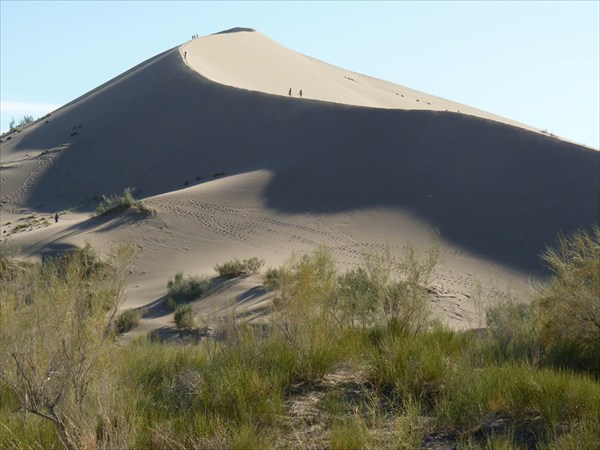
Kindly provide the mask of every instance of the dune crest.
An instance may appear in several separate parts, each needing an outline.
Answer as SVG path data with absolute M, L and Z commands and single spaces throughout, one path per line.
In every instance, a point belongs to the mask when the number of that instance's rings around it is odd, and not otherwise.
M 299 98 L 302 89 L 302 98 L 365 107 L 392 109 L 443 111 L 462 113 L 501 122 L 540 133 L 539 129 L 465 105 L 392 83 L 337 67 L 291 50 L 251 28 L 238 27 L 189 41 L 181 46 L 180 51 L 189 67 L 210 80 L 230 86 L 277 95 Z

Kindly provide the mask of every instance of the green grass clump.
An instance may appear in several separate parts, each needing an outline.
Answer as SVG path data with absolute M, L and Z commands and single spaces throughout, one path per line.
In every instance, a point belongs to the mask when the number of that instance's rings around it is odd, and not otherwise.
M 173 310 L 179 302 L 192 300 L 199 297 L 205 293 L 211 285 L 210 280 L 206 277 L 189 275 L 185 278 L 181 272 L 177 272 L 173 280 L 169 280 L 167 284 L 167 303 Z
M 244 275 L 254 274 L 258 273 L 264 264 L 264 260 L 255 257 L 254 257 L 241 261 L 237 258 L 215 266 L 215 270 L 221 277 L 229 279 L 230 278 L 235 278 Z
M 146 312 L 145 308 L 139 308 L 137 309 L 131 309 L 123 312 L 116 318 L 114 326 L 117 333 L 122 334 L 127 332 L 136 327 L 139 323 L 139 322 Z
M 174 315 L 174 318 L 177 328 L 190 330 L 195 328 L 195 324 L 194 313 L 191 305 L 181 305 L 176 308 Z
M 280 275 L 278 269 L 273 268 L 269 268 L 266 272 L 263 284 L 265 288 L 269 291 L 274 291 L 280 287 L 280 279 L 279 281 Z
M 154 212 L 145 205 L 143 201 L 134 199 L 132 192 L 132 188 L 126 188 L 121 195 L 117 195 L 113 194 L 108 196 L 102 196 L 101 201 L 94 212 L 94 216 L 102 216 L 111 212 L 133 208 L 144 214 L 151 214 Z

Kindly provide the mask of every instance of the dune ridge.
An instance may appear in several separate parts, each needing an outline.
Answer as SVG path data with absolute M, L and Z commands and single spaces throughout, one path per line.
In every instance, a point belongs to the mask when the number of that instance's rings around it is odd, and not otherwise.
M 298 97 L 301 88 L 305 98 L 351 105 L 391 109 L 425 110 L 458 112 L 501 122 L 541 133 L 539 129 L 465 105 L 362 74 L 337 67 L 316 59 L 293 51 L 281 45 L 254 29 L 238 27 L 198 39 L 194 39 L 182 45 L 180 51 L 189 67 L 208 79 L 230 86 L 277 95 L 288 96 Z

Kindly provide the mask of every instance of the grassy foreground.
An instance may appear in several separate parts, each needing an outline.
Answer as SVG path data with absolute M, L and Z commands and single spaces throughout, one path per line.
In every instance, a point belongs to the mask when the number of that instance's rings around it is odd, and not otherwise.
M 115 313 L 123 287 L 125 268 L 131 251 L 119 248 L 102 264 L 88 248 L 42 266 L 24 267 L 8 260 L 1 261 L 0 314 L 0 448 L 327 448 L 338 449 L 379 448 L 600 449 L 600 369 L 596 358 L 600 349 L 600 228 L 595 228 L 592 234 L 578 233 L 544 254 L 554 277 L 525 304 L 512 303 L 499 306 L 488 312 L 488 328 L 474 332 L 455 332 L 432 322 L 427 309 L 427 289 L 438 257 L 435 249 L 423 255 L 409 248 L 400 262 L 383 255 L 368 257 L 363 267 L 340 275 L 330 254 L 324 248 L 290 261 L 269 275 L 274 290 L 272 311 L 268 323 L 259 326 L 232 321 L 221 325 L 220 340 L 204 339 L 197 345 L 169 345 L 143 338 L 123 347 L 115 344 Z

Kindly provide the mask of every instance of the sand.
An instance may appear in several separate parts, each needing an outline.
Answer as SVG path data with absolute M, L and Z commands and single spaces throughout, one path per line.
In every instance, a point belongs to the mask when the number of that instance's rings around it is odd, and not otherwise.
M 482 326 L 486 306 L 513 296 L 528 298 L 533 284 L 545 276 L 538 254 L 559 234 L 598 223 L 600 153 L 544 134 L 528 126 L 397 85 L 341 69 L 286 49 L 258 32 L 239 30 L 195 39 L 144 62 L 19 132 L 1 137 L 0 233 L 20 243 L 24 257 L 41 258 L 89 242 L 104 253 L 116 241 L 129 240 L 139 247 L 128 278 L 126 308 L 147 306 L 152 312 L 130 336 L 173 328 L 173 314 L 163 307 L 167 282 L 178 271 L 215 277 L 214 266 L 231 258 L 262 257 L 271 268 L 283 263 L 291 254 L 307 252 L 326 244 L 340 263 L 340 271 L 358 266 L 366 252 L 388 251 L 398 258 L 408 242 L 423 249 L 439 239 L 442 261 L 431 288 L 431 306 L 441 319 L 457 329 Z M 270 299 L 258 275 L 218 285 L 209 295 L 192 303 L 198 316 L 208 320 L 230 313 L 232 305 L 241 317 L 259 316 Z M 141 217 L 133 212 L 89 218 L 101 195 L 120 192 L 133 185 L 136 195 L 157 212 L 153 217 Z M 61 214 L 57 224 L 52 218 L 56 212 Z

